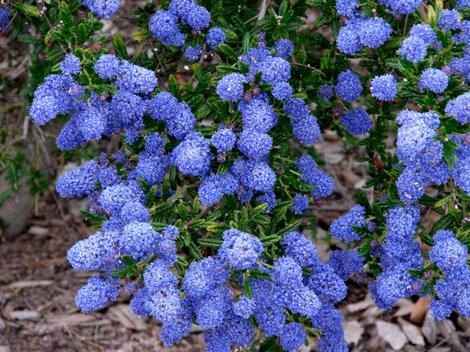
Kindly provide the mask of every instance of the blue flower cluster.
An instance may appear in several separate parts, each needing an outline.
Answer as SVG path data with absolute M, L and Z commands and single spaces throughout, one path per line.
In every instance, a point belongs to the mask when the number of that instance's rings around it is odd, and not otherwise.
M 119 10 L 120 4 L 120 0 L 81 0 L 82 4 L 88 8 L 92 13 L 101 18 L 106 19 L 110 18 Z
M 436 46 L 438 43 L 436 34 L 430 26 L 426 24 L 416 24 L 410 29 L 409 37 L 405 39 L 402 43 L 400 50 L 401 57 L 413 63 L 417 63 L 423 61 L 427 54 L 428 47 L 432 46 Z
M 432 112 L 420 113 L 409 110 L 403 110 L 398 115 L 396 121 L 401 126 L 398 131 L 397 138 L 397 155 L 399 160 L 403 163 L 405 167 L 398 179 L 397 183 L 400 199 L 407 204 L 411 204 L 417 201 L 424 193 L 427 187 L 434 185 L 440 185 L 446 183 L 450 176 L 449 170 L 443 159 L 443 146 L 442 142 L 433 140 L 436 136 L 436 130 L 440 124 L 439 115 Z
M 394 14 L 408 15 L 413 14 L 421 3 L 423 1 L 419 0 L 405 0 L 401 1 L 391 0 L 379 0 L 380 3 L 392 10 Z
M 415 207 L 396 207 L 389 211 L 386 222 L 386 230 L 385 243 L 383 243 L 381 253 L 381 265 L 383 272 L 369 286 L 372 296 L 379 307 L 386 309 L 390 308 L 400 299 L 418 293 L 423 287 L 422 283 L 418 279 L 413 277 L 409 272 L 410 269 L 421 269 L 423 260 L 418 242 L 414 240 L 415 231 L 420 219 L 419 208 Z
M 394 76 L 390 74 L 379 76 L 374 77 L 371 82 L 370 92 L 377 100 L 382 101 L 390 101 L 394 100 L 397 94 L 397 84 L 396 80 Z
M 383 45 L 390 37 L 392 32 L 392 27 L 383 19 L 379 17 L 368 17 L 356 12 L 358 3 L 357 1 L 346 1 L 342 0 L 336 2 L 337 11 L 342 14 L 349 17 L 349 18 L 345 25 L 341 27 L 337 37 L 337 46 L 340 51 L 348 55 L 354 55 L 364 48 L 376 49 Z
M 431 310 L 434 317 L 438 319 L 443 319 L 449 316 L 454 310 L 463 315 L 470 316 L 470 272 L 467 263 L 468 250 L 466 246 L 459 242 L 451 231 L 441 230 L 434 234 L 434 244 L 429 253 L 430 261 L 436 265 L 442 272 L 444 277 L 435 284 L 436 297 L 431 302 Z
M 63 150 L 70 150 L 83 145 L 87 142 L 117 133 L 124 129 L 132 138 L 127 141 L 133 143 L 143 127 L 143 117 L 146 111 L 145 101 L 148 96 L 156 87 L 158 82 L 154 73 L 147 69 L 119 59 L 112 55 L 103 55 L 97 61 L 94 67 L 95 71 L 100 77 L 114 81 L 117 91 L 110 99 L 103 98 L 92 92 L 90 98 L 85 98 L 85 87 L 78 84 L 74 77 L 82 72 L 79 59 L 72 54 L 68 54 L 60 65 L 63 73 L 59 75 L 55 74 L 47 76 L 45 81 L 36 89 L 30 111 L 33 120 L 40 125 L 45 124 L 60 114 L 70 114 L 71 118 L 67 121 L 57 139 L 57 146 Z
M 167 10 L 160 10 L 151 16 L 149 23 L 149 29 L 153 36 L 164 44 L 181 47 L 186 43 L 186 36 L 180 30 L 180 25 L 188 25 L 196 34 L 208 28 L 211 22 L 211 16 L 205 7 L 199 5 L 193 0 L 172 0 Z M 226 39 L 225 31 L 218 27 L 213 27 L 208 30 L 205 36 L 205 42 L 210 49 L 215 49 L 220 44 L 224 43 Z M 189 61 L 198 61 L 201 56 L 203 50 L 202 45 L 196 45 L 194 46 L 187 46 L 184 52 L 184 57 Z
M 330 232 L 332 236 L 338 239 L 347 243 L 352 241 L 359 240 L 363 237 L 357 232 L 356 228 L 366 227 L 366 213 L 365 208 L 359 205 L 355 205 L 350 209 L 348 213 L 344 215 L 333 221 L 330 227 Z

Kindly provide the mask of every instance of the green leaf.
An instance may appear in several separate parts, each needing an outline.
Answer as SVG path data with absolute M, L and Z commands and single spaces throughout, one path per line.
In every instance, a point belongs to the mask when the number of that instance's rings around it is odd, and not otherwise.
M 236 61 L 238 60 L 238 56 L 237 54 L 229 45 L 225 44 L 221 44 L 218 46 L 218 50 L 222 55 L 231 60 Z
M 124 40 L 122 36 L 118 34 L 114 34 L 112 38 L 112 45 L 115 52 L 118 57 L 124 59 L 128 60 L 128 55 L 126 45 Z

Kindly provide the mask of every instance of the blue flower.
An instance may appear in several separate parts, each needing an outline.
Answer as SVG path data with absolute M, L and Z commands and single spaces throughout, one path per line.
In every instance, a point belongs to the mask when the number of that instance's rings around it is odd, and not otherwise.
M 166 11 L 161 10 L 152 15 L 149 22 L 149 29 L 151 33 L 165 45 L 172 45 L 180 47 L 184 45 L 185 37 L 179 30 L 177 22 L 177 18 L 171 13 Z
M 198 133 L 192 133 L 173 150 L 174 165 L 178 168 L 178 170 L 184 174 L 192 176 L 203 176 L 208 173 L 212 156 L 210 149 L 209 141 L 200 134 Z
M 360 3 L 356 0 L 351 1 L 345 0 L 336 0 L 336 10 L 340 15 L 345 16 L 349 16 L 347 17 L 354 15 L 356 11 L 359 4 Z
M 77 198 L 89 195 L 96 189 L 98 180 L 98 174 L 100 170 L 100 167 L 96 161 L 91 160 L 78 167 L 59 177 L 59 178 L 56 184 L 56 189 L 59 195 L 64 198 Z
M 236 141 L 236 137 L 232 130 L 228 128 L 219 128 L 216 133 L 212 136 L 211 140 L 211 144 L 216 148 L 218 152 L 223 153 L 229 152 L 229 151 L 233 149 L 234 146 Z
M 321 198 L 328 197 L 333 193 L 334 189 L 334 182 L 332 178 L 321 170 L 318 167 L 314 159 L 309 155 L 305 155 L 296 160 L 296 165 L 302 175 L 301 177 L 303 181 L 310 185 L 314 186 L 314 189 L 312 193 L 314 197 Z
M 293 92 L 293 88 L 286 82 L 279 82 L 274 85 L 272 91 L 271 91 L 273 96 L 278 100 L 282 101 L 286 100 L 290 98 Z
M 269 103 L 262 98 L 258 97 L 246 103 L 243 101 L 239 102 L 238 109 L 242 116 L 243 129 L 255 130 L 262 133 L 266 133 L 270 131 L 273 127 L 277 125 L 278 120 L 273 108 Z
M 438 20 L 438 25 L 440 29 L 448 31 L 450 30 L 454 30 L 459 28 L 459 14 L 457 10 L 453 9 L 452 10 L 444 9 L 440 14 Z
M 137 222 L 132 222 L 124 227 L 121 237 L 119 238 L 119 242 L 122 249 L 123 253 L 132 257 L 136 260 L 145 260 L 155 252 L 158 243 L 161 239 L 161 235 L 155 231 L 149 223 Z
M 447 87 L 449 80 L 447 75 L 442 71 L 438 69 L 432 68 L 428 68 L 420 75 L 419 86 L 422 89 L 428 89 L 435 93 L 443 93 Z
M 274 44 L 274 48 L 276 52 L 276 56 L 283 58 L 287 58 L 293 55 L 294 51 L 294 45 L 291 40 L 282 38 L 277 40 Z
M 147 69 L 143 67 L 125 62 L 123 62 L 120 67 L 118 78 L 116 80 L 116 86 L 118 89 L 127 91 L 136 94 L 149 94 L 154 90 L 158 83 L 157 79 L 153 71 Z
M 364 258 L 359 254 L 357 250 L 336 250 L 331 252 L 329 260 L 328 265 L 333 268 L 334 272 L 339 276 L 340 276 L 342 280 L 346 281 L 352 274 L 362 272 L 364 263 Z
M 337 46 L 339 50 L 345 54 L 349 55 L 353 55 L 360 51 L 363 47 L 362 43 L 361 43 L 356 25 L 352 23 L 348 23 L 340 28 L 337 39 Z
M 247 81 L 244 75 L 237 73 L 232 73 L 223 77 L 219 82 L 217 86 L 216 91 L 219 97 L 224 100 L 231 102 L 235 102 L 241 99 L 243 95 L 244 91 L 243 84 L 247 82 Z
M 309 113 L 309 114 L 301 118 L 295 118 L 291 120 L 292 127 L 295 138 L 301 143 L 305 145 L 309 145 L 314 144 L 321 138 L 321 131 L 315 116 Z
M 363 45 L 369 48 L 377 48 L 381 46 L 389 39 L 392 32 L 392 28 L 386 21 L 379 17 L 371 17 L 361 21 L 357 26 L 358 30 L 359 39 Z
M 293 201 L 293 205 L 292 208 L 294 213 L 298 215 L 299 215 L 305 212 L 308 208 L 308 197 L 305 195 L 300 194 L 296 194 Z
M 434 44 L 437 40 L 437 36 L 435 32 L 430 25 L 418 23 L 418 24 L 413 25 L 410 31 L 410 36 L 420 38 L 427 46 Z
M 211 17 L 209 11 L 205 7 L 194 4 L 188 9 L 188 11 L 180 15 L 182 22 L 188 25 L 193 29 L 199 31 L 207 28 L 211 21 Z
M 223 234 L 223 242 L 218 252 L 218 256 L 222 261 L 226 263 L 231 267 L 237 270 L 243 270 L 252 268 L 263 251 L 263 246 L 260 240 L 256 236 L 233 229 L 228 229 Z
M 355 205 L 344 215 L 333 221 L 330 227 L 330 231 L 333 236 L 339 239 L 348 243 L 355 240 L 360 240 L 363 236 L 357 233 L 354 227 L 365 227 L 366 225 L 365 214 L 366 216 L 365 208 L 359 205 Z
M 307 337 L 307 335 L 303 328 L 301 324 L 297 323 L 289 323 L 284 326 L 280 335 L 280 340 L 282 348 L 287 351 L 297 351 L 304 343 Z
M 254 311 L 256 307 L 256 303 L 254 299 L 243 295 L 238 301 L 234 302 L 233 306 L 233 310 L 234 314 L 242 318 L 248 319 L 254 312 Z
M 426 56 L 427 50 L 427 44 L 419 37 L 411 36 L 404 40 L 401 46 L 400 51 L 401 57 L 413 63 L 417 63 L 423 61 Z
M 319 97 L 324 100 L 328 100 L 332 98 L 334 94 L 334 87 L 331 85 L 326 83 L 319 87 Z
M 110 54 L 105 54 L 100 56 L 100 58 L 95 62 L 94 66 L 94 70 L 100 78 L 107 79 L 113 79 L 119 75 L 121 68 L 121 60 L 114 55 Z
M 10 21 L 11 15 L 10 9 L 7 7 L 2 7 L 4 6 L 0 7 L 0 31 L 2 31 L 6 30 Z
M 358 108 L 351 111 L 347 112 L 341 117 L 340 121 L 344 128 L 350 133 L 358 136 L 363 135 L 370 131 L 372 125 L 368 114 L 363 108 Z
M 118 264 L 118 254 L 117 237 L 116 233 L 106 232 L 98 232 L 91 235 L 87 238 L 76 243 L 67 251 L 67 258 L 72 267 L 77 270 L 89 271 L 104 270 L 110 270 L 115 268 Z
M 470 92 L 467 92 L 447 102 L 445 109 L 446 114 L 455 118 L 462 124 L 470 123 L 470 110 L 468 107 L 470 104 Z
M 269 57 L 263 61 L 260 65 L 260 70 L 262 74 L 262 79 L 266 82 L 272 84 L 288 81 L 291 75 L 290 70 L 290 66 L 289 62 L 282 58 L 278 57 Z
M 92 13 L 101 18 L 106 19 L 111 17 L 119 10 L 120 4 L 120 0 L 80 0 Z
M 383 101 L 390 101 L 396 98 L 397 92 L 397 83 L 393 75 L 389 74 L 378 76 L 374 77 L 372 81 L 370 90 L 372 95 L 377 99 Z
M 202 52 L 202 47 L 201 45 L 197 45 L 195 46 L 189 46 L 185 48 L 184 55 L 185 59 L 191 62 L 195 62 L 199 60 Z
M 359 98 L 362 92 L 362 87 L 361 82 L 358 76 L 352 71 L 348 69 L 344 71 L 339 74 L 338 79 L 336 86 L 336 91 L 340 98 L 348 102 L 351 102 Z
M 206 42 L 208 46 L 212 49 L 215 49 L 219 44 L 223 44 L 226 40 L 226 35 L 222 29 L 222 28 L 218 27 L 214 27 L 210 29 L 209 30 L 206 36 Z
M 60 66 L 62 73 L 67 74 L 75 75 L 80 73 L 82 68 L 81 67 L 80 59 L 72 53 L 66 55 L 63 61 L 61 62 Z
M 249 158 L 253 160 L 265 160 L 269 153 L 272 147 L 273 142 L 272 137 L 265 133 L 261 133 L 254 130 L 244 130 L 241 134 L 237 143 L 238 149 Z
M 76 295 L 75 300 L 76 305 L 79 307 L 82 313 L 90 313 L 105 307 L 116 300 L 119 294 L 118 286 L 119 284 L 118 280 L 93 276 L 88 280 L 86 285 L 79 289 Z

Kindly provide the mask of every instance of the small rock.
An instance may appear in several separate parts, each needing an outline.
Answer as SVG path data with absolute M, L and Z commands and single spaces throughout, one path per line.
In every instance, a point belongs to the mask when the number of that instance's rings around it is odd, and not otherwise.
M 397 321 L 400 325 L 403 331 L 412 344 L 419 346 L 424 346 L 425 342 L 420 330 L 418 327 L 412 324 L 400 317 Z
M 362 325 L 357 321 L 353 320 L 355 321 L 347 321 L 343 323 L 343 326 L 345 334 L 345 339 L 348 344 L 354 343 L 353 344 L 357 345 L 361 339 L 364 329 Z
M 439 330 L 443 335 L 449 342 L 452 345 L 459 351 L 463 352 L 467 351 L 460 341 L 459 337 L 456 331 L 456 327 L 454 326 L 453 322 L 448 319 L 444 319 L 444 320 L 439 321 L 438 320 L 436 325 Z
M 406 316 L 410 314 L 414 306 L 413 302 L 412 302 L 408 299 L 400 299 L 397 303 L 398 307 L 399 307 L 397 311 L 392 315 L 395 317 L 399 317 Z
M 402 350 L 405 345 L 408 341 L 407 337 L 402 331 L 398 325 L 387 322 L 386 321 L 378 320 L 376 323 L 378 334 L 383 340 L 390 344 L 391 347 L 395 350 Z
M 25 310 L 20 310 L 16 311 L 11 311 L 9 315 L 11 319 L 22 320 L 38 320 L 42 317 L 41 316 L 37 311 Z
M 29 228 L 28 233 L 33 235 L 41 237 L 47 235 L 49 232 L 50 231 L 46 228 L 39 226 L 34 225 Z

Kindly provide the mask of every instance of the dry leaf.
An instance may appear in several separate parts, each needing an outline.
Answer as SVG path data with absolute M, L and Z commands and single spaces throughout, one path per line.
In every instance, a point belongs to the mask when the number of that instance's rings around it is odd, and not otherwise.
M 118 322 L 127 328 L 132 330 L 143 331 L 147 329 L 147 324 L 142 318 L 137 316 L 133 314 L 129 306 L 124 304 L 118 304 L 120 305 L 113 306 L 109 309 L 107 314 L 111 320 Z
M 425 342 L 422 334 L 419 328 L 416 326 L 410 323 L 402 318 L 398 318 L 398 322 L 400 325 L 403 331 L 412 344 L 419 346 L 424 346 Z
M 434 345 L 436 341 L 437 330 L 436 323 L 434 319 L 431 314 L 431 311 L 427 311 L 425 319 L 423 325 L 421 329 L 422 332 L 429 344 Z
M 390 344 L 391 347 L 396 350 L 402 350 L 405 344 L 409 341 L 398 325 L 387 322 L 386 321 L 378 320 L 376 323 L 378 335 L 385 341 Z
M 62 325 L 69 325 L 67 326 L 77 325 L 88 322 L 94 321 L 95 319 L 92 315 L 88 315 L 77 313 L 78 314 L 58 315 L 49 315 L 45 317 L 45 318 L 48 323 Z
M 354 343 L 353 344 L 357 345 L 359 341 L 360 341 L 363 333 L 364 333 L 364 329 L 363 327 L 358 321 L 354 320 L 355 321 L 347 321 L 343 323 L 343 326 L 345 335 L 345 339 L 348 344 Z
M 352 304 L 348 304 L 346 307 L 346 309 L 349 313 L 353 313 L 364 310 L 372 306 L 374 304 L 373 303 L 369 295 L 364 299 L 364 300 L 357 303 Z
M 413 308 L 410 315 L 410 319 L 409 320 L 415 324 L 420 325 L 421 325 L 424 320 L 429 309 L 430 302 L 431 300 L 429 296 L 425 296 L 418 299 Z

